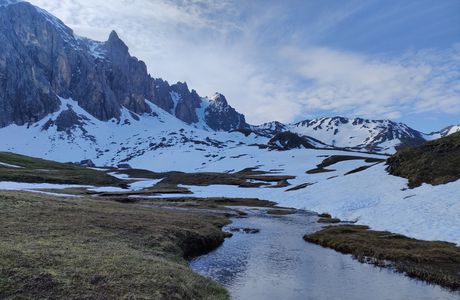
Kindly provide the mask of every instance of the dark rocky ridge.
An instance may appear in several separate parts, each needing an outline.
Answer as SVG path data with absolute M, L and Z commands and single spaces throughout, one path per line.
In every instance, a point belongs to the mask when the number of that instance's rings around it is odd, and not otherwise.
M 72 98 L 83 108 L 96 118 L 104 121 L 114 118 L 119 118 L 122 106 L 137 114 L 150 113 L 151 109 L 146 100 L 156 105 L 189 124 L 200 122 L 195 109 L 202 107 L 203 101 L 195 90 L 190 91 L 186 83 L 170 84 L 165 80 L 152 78 L 148 72 L 145 63 L 130 55 L 128 48 L 114 30 L 106 42 L 98 42 L 75 36 L 72 30 L 52 15 L 26 2 L 22 2 L 0 7 L 0 128 L 13 124 L 21 125 L 38 121 L 50 113 L 57 111 L 60 105 L 59 97 Z M 248 126 L 236 111 L 225 103 L 227 107 L 224 115 L 215 114 L 214 105 L 209 105 L 210 112 L 206 120 L 214 130 L 226 130 Z M 228 118 L 221 126 L 219 120 L 212 119 L 215 116 Z M 177 95 L 177 99 L 172 98 L 173 91 Z
M 236 128 L 238 129 L 245 128 L 249 127 L 245 120 L 245 116 L 235 111 L 235 109 L 228 105 L 226 98 L 222 94 L 216 93 L 212 98 L 206 110 L 205 115 L 205 120 L 208 125 L 211 129 L 229 131 Z
M 294 133 L 287 131 L 283 132 L 279 132 L 273 137 L 269 140 L 268 144 L 271 148 L 279 150 L 286 150 L 300 148 L 312 149 L 316 147 L 305 137 L 302 137 Z

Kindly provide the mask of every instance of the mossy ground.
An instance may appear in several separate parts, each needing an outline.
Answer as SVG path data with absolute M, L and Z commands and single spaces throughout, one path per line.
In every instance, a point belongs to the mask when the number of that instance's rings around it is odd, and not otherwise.
M 293 209 L 271 209 L 267 211 L 267 214 L 274 215 L 286 215 L 295 214 L 297 211 Z
M 8 167 L 0 164 L 0 181 L 9 181 L 35 183 L 48 183 L 71 184 L 94 185 L 98 186 L 105 185 L 112 185 L 117 186 L 124 183 L 123 181 L 107 174 L 105 172 L 82 167 L 74 165 L 61 163 L 5 152 L 0 152 L 0 162 L 21 167 L 20 168 Z
M 331 248 L 343 253 L 350 254 L 361 261 L 371 262 L 383 266 L 388 266 L 387 261 L 391 262 L 391 266 L 398 271 L 403 272 L 410 276 L 457 290 L 460 289 L 460 248 L 454 244 L 440 241 L 424 241 L 414 239 L 384 231 L 379 231 L 369 230 L 367 226 L 347 225 L 340 225 L 326 227 L 318 232 L 304 236 L 305 240 L 322 246 Z
M 437 140 L 431 141 L 416 147 L 410 147 L 400 150 L 387 160 L 389 174 L 402 177 L 409 179 L 409 187 L 413 188 L 419 186 L 423 183 L 428 183 L 434 185 L 448 183 L 460 179 L 460 132 Z
M 221 286 L 192 272 L 187 265 L 186 258 L 211 250 L 222 242 L 225 236 L 220 228 L 229 221 L 225 218 L 203 214 L 129 205 L 108 201 L 98 201 L 93 199 L 79 198 L 66 199 L 23 192 L 0 192 L 0 208 L 1 214 L 0 237 L 0 299 L 228 299 L 228 294 Z

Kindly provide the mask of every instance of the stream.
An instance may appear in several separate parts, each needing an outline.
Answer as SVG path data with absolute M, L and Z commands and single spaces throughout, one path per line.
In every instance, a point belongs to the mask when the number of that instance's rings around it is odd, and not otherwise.
M 191 261 L 190 265 L 193 270 L 220 283 L 228 289 L 233 299 L 300 299 L 304 300 L 315 299 L 366 300 L 447 299 L 460 299 L 460 293 L 453 293 L 443 288 L 412 279 L 388 269 L 376 267 L 372 265 L 360 263 L 351 257 L 304 241 L 302 238 L 305 233 L 317 231 L 321 227 L 314 213 L 300 211 L 296 214 L 280 216 L 267 215 L 265 209 L 253 208 L 238 208 L 248 213 L 248 218 L 234 218 L 232 223 L 223 228 L 228 231 L 232 228 L 258 228 L 260 232 L 251 234 L 242 232 L 234 232 L 233 237 L 229 238 L 216 250 Z

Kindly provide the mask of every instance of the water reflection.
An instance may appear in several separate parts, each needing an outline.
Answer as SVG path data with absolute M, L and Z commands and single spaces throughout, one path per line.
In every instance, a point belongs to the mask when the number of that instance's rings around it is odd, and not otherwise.
M 311 299 L 372 300 L 386 299 L 396 300 L 415 299 L 460 299 L 460 293 L 453 294 L 440 287 L 423 283 L 385 269 L 359 263 L 348 256 L 303 241 L 302 237 L 305 233 L 319 229 L 316 217 L 306 212 L 284 216 L 270 216 L 259 210 L 248 210 L 249 218 L 235 219 L 230 227 L 260 228 L 260 233 L 254 234 L 236 233 L 215 251 L 191 261 L 192 269 L 221 283 L 229 290 L 233 299 Z

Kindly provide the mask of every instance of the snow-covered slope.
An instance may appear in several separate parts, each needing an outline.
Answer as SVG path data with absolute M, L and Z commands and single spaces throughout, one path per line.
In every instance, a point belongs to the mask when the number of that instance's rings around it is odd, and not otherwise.
M 334 117 L 330 118 L 321 118 L 303 121 L 295 124 L 287 125 L 288 130 L 305 136 L 309 136 L 317 139 L 329 145 L 342 148 L 363 149 L 377 152 L 388 153 L 393 153 L 398 147 L 417 144 L 421 143 L 425 141 L 421 133 L 413 129 L 402 123 L 398 123 L 388 120 L 371 120 L 359 118 L 350 119 L 341 117 Z
M 152 114 L 138 115 L 124 109 L 120 121 L 113 119 L 107 122 L 98 120 L 86 112 L 72 99 L 61 99 L 62 104 L 59 111 L 30 126 L 13 125 L 0 129 L 1 142 L 0 150 L 38 156 L 63 162 L 91 159 L 98 165 L 114 165 L 124 161 L 134 167 L 160 171 L 205 171 L 232 172 L 252 167 L 285 175 L 295 176 L 287 187 L 243 188 L 232 186 L 213 185 L 205 187 L 189 186 L 190 190 L 197 196 L 255 197 L 275 201 L 282 205 L 330 213 L 345 220 L 356 220 L 361 224 L 367 224 L 376 229 L 383 229 L 423 239 L 436 239 L 452 241 L 460 244 L 460 203 L 457 196 L 460 189 L 460 181 L 438 186 L 424 185 L 414 189 L 407 189 L 407 180 L 389 175 L 385 170 L 384 162 L 377 164 L 360 160 L 342 161 L 327 168 L 333 171 L 322 173 L 305 173 L 331 155 L 352 155 L 386 159 L 386 156 L 321 149 L 294 149 L 287 151 L 276 151 L 254 145 L 268 144 L 268 138 L 251 133 L 247 136 L 239 132 L 215 132 L 192 127 L 152 104 Z M 62 112 L 72 110 L 78 121 L 70 128 L 60 128 L 61 124 L 57 118 Z M 288 189 L 304 184 L 309 186 L 295 190 Z M 361 167 L 369 167 L 363 171 L 348 173 Z
M 305 188 L 293 191 L 286 191 L 293 186 L 286 188 L 244 188 L 218 185 L 206 187 L 188 186 L 196 196 L 207 197 L 211 196 L 242 197 L 255 197 L 274 201 L 283 206 L 292 207 L 320 212 L 328 212 L 342 220 L 355 221 L 359 224 L 364 224 L 379 230 L 386 230 L 425 240 L 442 240 L 454 242 L 460 245 L 460 202 L 458 196 L 460 189 L 460 181 L 438 186 L 424 185 L 414 189 L 407 189 L 407 180 L 387 174 L 383 164 L 375 165 L 364 171 L 347 175 L 346 173 L 361 166 L 370 165 L 359 161 L 342 162 L 334 166 L 335 171 L 319 174 L 305 174 L 305 169 L 312 167 L 321 160 L 316 156 L 333 154 L 323 150 L 292 150 L 289 154 L 285 152 L 275 154 L 271 151 L 258 158 L 264 162 L 264 169 L 276 168 L 282 170 L 282 174 L 293 174 L 297 175 L 296 179 L 288 181 L 294 186 L 305 183 L 312 184 Z M 344 154 L 336 151 L 334 154 Z
M 58 111 L 33 124 L 20 126 L 12 125 L 0 129 L 0 136 L 2 140 L 0 150 L 14 152 L 33 156 L 46 158 L 62 162 L 90 159 L 100 165 L 115 165 L 121 162 L 131 162 L 134 158 L 147 157 L 153 162 L 138 167 L 154 166 L 158 164 L 156 156 L 171 153 L 173 156 L 168 161 L 175 161 L 177 170 L 183 168 L 189 164 L 197 168 L 203 167 L 207 164 L 203 160 L 210 162 L 217 160 L 224 156 L 226 149 L 248 144 L 267 143 L 267 139 L 253 134 L 246 136 L 238 132 L 231 133 L 210 131 L 189 125 L 163 110 L 150 103 L 151 112 L 139 115 L 123 108 L 120 119 L 112 119 L 108 121 L 100 121 L 80 107 L 76 101 L 60 98 L 61 105 Z M 190 153 L 190 159 L 184 160 L 174 158 L 174 153 Z M 200 157 L 199 161 L 193 160 L 193 153 Z
M 424 138 L 427 140 L 432 140 L 447 136 L 457 132 L 460 132 L 460 125 L 451 125 L 453 126 L 449 126 L 439 131 L 424 135 Z
M 274 122 L 249 127 L 243 116 L 229 106 L 225 97 L 219 94 L 210 99 L 200 97 L 184 83 L 170 85 L 165 81 L 149 77 L 144 64 L 129 55 L 127 48 L 113 31 L 107 42 L 97 42 L 75 36 L 69 28 L 52 16 L 27 4 L 0 8 L 0 15 L 10 27 L 0 28 L 6 38 L 0 44 L 0 56 L 16 52 L 15 43 L 26 43 L 31 36 L 28 29 L 15 34 L 17 18 L 11 15 L 26 12 L 34 17 L 19 23 L 28 25 L 32 28 L 38 24 L 47 34 L 38 37 L 32 48 L 23 47 L 18 56 L 8 57 L 7 69 L 0 71 L 6 74 L 21 74 L 20 78 L 8 77 L 10 90 L 0 90 L 0 107 L 8 107 L 0 111 L 0 150 L 14 152 L 63 162 L 90 159 L 100 166 L 128 163 L 134 167 L 160 171 L 208 171 L 231 172 L 253 167 L 282 174 L 295 176 L 288 187 L 246 188 L 226 186 L 189 187 L 198 196 L 242 196 L 273 200 L 283 205 L 319 211 L 326 211 L 346 220 L 355 220 L 378 229 L 384 229 L 426 239 L 442 239 L 460 243 L 460 208 L 457 195 L 460 188 L 460 181 L 434 187 L 426 185 L 410 190 L 406 189 L 407 180 L 389 175 L 381 163 L 376 165 L 360 160 L 345 161 L 332 166 L 330 172 L 309 174 L 305 172 L 316 167 L 327 155 L 351 155 L 330 146 L 392 154 L 398 146 L 420 143 L 437 135 L 425 136 L 404 124 L 385 120 L 348 119 L 339 117 L 314 119 L 293 124 Z M 89 80 L 62 72 L 46 72 L 33 60 L 38 52 L 42 57 L 50 57 L 48 48 L 51 44 L 64 45 L 56 57 L 67 58 L 64 62 L 48 60 L 49 70 L 60 65 L 64 71 L 73 66 L 75 73 L 93 74 L 97 80 Z M 439 137 L 460 130 L 460 125 L 439 132 Z M 105 69 L 112 81 L 97 77 L 99 68 Z M 44 85 L 48 92 L 58 83 L 62 83 L 61 87 L 52 93 L 41 93 Z M 54 97 L 41 105 L 37 95 Z M 385 157 L 375 154 L 351 153 L 358 156 Z M 290 134 L 276 135 L 289 130 L 303 138 Z M 18 91 L 26 93 L 26 97 L 16 97 Z M 77 87 L 65 83 L 72 78 Z M 62 98 L 64 94 L 73 96 L 75 100 Z M 100 92 L 101 86 L 108 93 L 104 97 Z M 296 190 L 288 190 L 298 185 L 306 185 Z M 19 89 L 13 80 L 23 83 Z M 129 84 L 123 85 L 124 81 L 133 79 Z M 322 149 L 307 149 L 311 145 Z M 346 174 L 361 167 L 361 171 Z M 51 35 L 55 44 L 48 42 Z M 50 73 L 58 76 L 50 78 Z M 24 113 L 29 108 L 30 115 Z
M 345 220 L 357 220 L 359 224 L 366 224 L 376 229 L 388 230 L 423 239 L 447 240 L 460 244 L 460 203 L 457 196 L 460 189 L 460 181 L 438 186 L 424 185 L 414 189 L 407 189 L 407 180 L 387 174 L 383 163 L 376 164 L 362 160 L 342 161 L 327 168 L 333 170 L 325 173 L 305 173 L 330 155 L 350 155 L 381 158 L 386 156 L 322 149 L 294 149 L 287 151 L 276 151 L 254 145 L 267 144 L 268 138 L 251 133 L 247 136 L 239 132 L 215 132 L 192 127 L 152 104 L 152 114 L 138 115 L 124 109 L 120 121 L 113 119 L 107 122 L 97 120 L 70 99 L 61 99 L 62 104 L 59 111 L 30 126 L 13 125 L 0 129 L 1 142 L 0 150 L 16 152 L 65 162 L 91 159 L 98 165 L 114 165 L 125 161 L 134 167 L 160 171 L 205 171 L 232 172 L 253 167 L 283 175 L 295 175 L 287 187 L 272 187 L 242 188 L 234 186 L 213 185 L 205 187 L 192 186 L 188 187 L 197 196 L 255 197 L 275 201 L 282 205 L 329 213 Z M 62 128 L 58 117 L 62 112 L 72 110 L 78 119 L 71 128 Z M 363 171 L 348 173 L 361 167 L 369 167 Z M 290 191 L 294 187 L 305 184 L 309 186 Z M 168 195 L 172 197 L 183 195 Z

